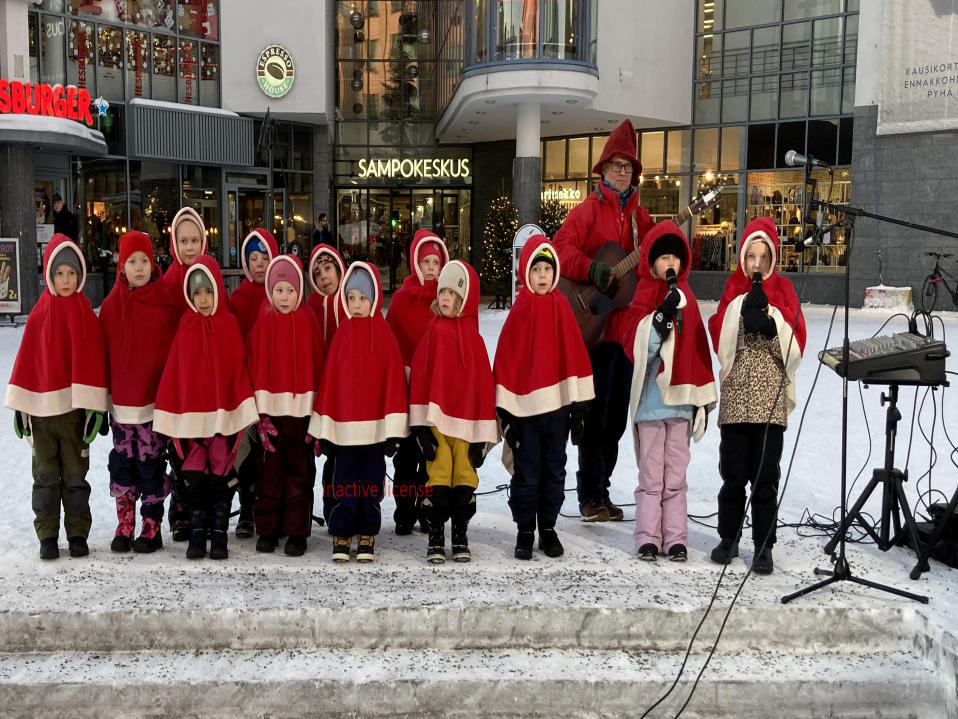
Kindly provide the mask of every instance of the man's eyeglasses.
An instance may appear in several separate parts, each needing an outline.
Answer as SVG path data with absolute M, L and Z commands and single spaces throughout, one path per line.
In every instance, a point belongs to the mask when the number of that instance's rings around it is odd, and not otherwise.
M 628 162 L 612 161 L 606 163 L 606 167 L 612 171 L 616 173 L 622 173 L 627 171 L 631 172 L 632 168 L 632 163 Z

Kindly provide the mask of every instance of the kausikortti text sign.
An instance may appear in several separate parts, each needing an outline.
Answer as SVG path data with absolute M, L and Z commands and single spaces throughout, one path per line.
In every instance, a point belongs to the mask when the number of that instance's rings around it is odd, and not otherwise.
M 448 159 L 430 158 L 426 159 L 394 158 L 385 159 L 358 159 L 359 177 L 363 179 L 372 178 L 430 179 L 435 178 L 465 178 L 470 176 L 469 159 Z
M 0 79 L 0 114 L 23 114 L 47 116 L 84 122 L 88 126 L 94 125 L 91 113 L 91 98 L 86 90 L 72 86 L 66 87 L 59 85 L 54 86 L 37 83 L 30 84 Z

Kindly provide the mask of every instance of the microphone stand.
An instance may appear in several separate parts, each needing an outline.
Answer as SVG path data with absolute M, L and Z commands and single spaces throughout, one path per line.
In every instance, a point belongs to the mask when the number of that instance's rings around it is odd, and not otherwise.
M 951 236 L 958 237 L 955 233 L 951 233 L 869 213 L 860 209 L 817 200 L 810 203 L 818 206 L 820 212 L 829 209 L 842 215 L 842 224 L 846 231 L 846 251 L 847 259 L 844 286 L 844 332 L 842 350 L 843 374 L 841 452 L 842 457 L 841 472 L 841 523 L 839 529 L 839 550 L 837 556 L 832 554 L 833 570 L 814 568 L 814 574 L 827 578 L 781 598 L 783 604 L 839 581 L 848 581 L 928 604 L 929 598 L 875 582 L 853 575 L 846 557 L 846 538 L 847 504 L 846 500 L 847 472 L 848 398 L 849 328 L 850 288 L 849 277 L 852 259 L 853 235 L 855 219 L 860 216 Z

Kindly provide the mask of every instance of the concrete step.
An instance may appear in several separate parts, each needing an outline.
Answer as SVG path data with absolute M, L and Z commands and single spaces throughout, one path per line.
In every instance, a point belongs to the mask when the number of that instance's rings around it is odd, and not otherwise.
M 252 650 L 18 653 L 0 655 L 0 717 L 151 717 L 362 717 L 610 717 L 639 716 L 672 684 L 684 653 L 622 650 L 534 649 L 387 650 L 383 649 L 333 649 L 256 651 Z M 714 656 L 683 716 L 745 719 L 833 717 L 850 718 L 946 717 L 945 699 L 941 681 L 932 667 L 906 652 L 823 652 L 798 656 L 769 651 L 720 652 Z M 674 693 L 648 716 L 673 717 L 683 702 L 706 655 L 693 654 Z

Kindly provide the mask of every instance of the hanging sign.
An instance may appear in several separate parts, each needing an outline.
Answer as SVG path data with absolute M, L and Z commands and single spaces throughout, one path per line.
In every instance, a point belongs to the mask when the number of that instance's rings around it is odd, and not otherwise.
M 270 45 L 261 52 L 257 61 L 257 77 L 259 86 L 263 93 L 272 98 L 279 98 L 285 96 L 290 90 L 294 81 L 294 64 L 288 51 L 280 45 Z
M 61 85 L 52 86 L 38 83 L 30 84 L 0 79 L 0 114 L 19 114 L 40 115 L 80 121 L 92 127 L 93 119 L 90 111 L 91 97 L 87 91 L 73 86 L 65 87 Z

